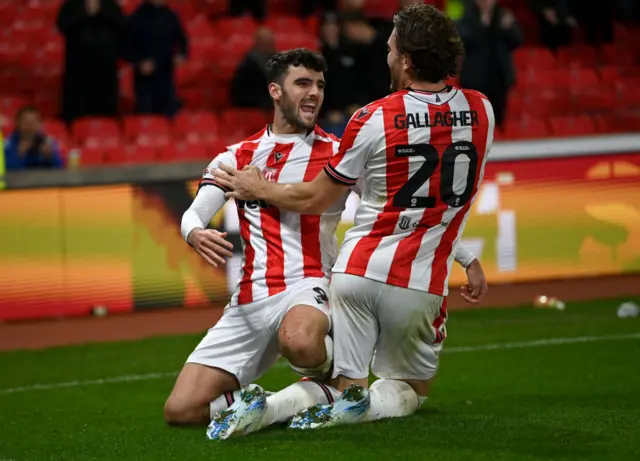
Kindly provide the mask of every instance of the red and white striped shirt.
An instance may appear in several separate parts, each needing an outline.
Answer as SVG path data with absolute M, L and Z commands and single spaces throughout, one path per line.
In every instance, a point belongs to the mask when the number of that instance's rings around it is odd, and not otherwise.
M 494 119 L 492 106 L 483 94 L 473 91 L 448 88 L 446 92 L 432 93 L 410 90 L 398 91 L 357 111 L 348 124 L 337 154 L 332 157 L 324 171 L 335 180 L 351 186 L 364 174 L 364 188 L 361 202 L 355 216 L 355 226 L 348 231 L 333 272 L 353 274 L 394 285 L 446 296 L 454 251 L 466 224 L 470 209 L 482 180 L 486 160 L 493 141 Z
M 327 276 L 337 257 L 338 250 L 335 232 L 345 206 L 346 194 L 343 200 L 339 201 L 321 216 L 282 211 L 263 202 L 253 201 L 236 201 L 243 247 L 243 258 L 239 281 L 231 300 L 231 305 L 241 305 L 260 300 L 284 291 L 286 287 L 304 278 Z M 312 181 L 338 150 L 339 140 L 317 127 L 306 134 L 276 135 L 267 127 L 245 141 L 229 147 L 227 151 L 216 157 L 204 172 L 200 185 L 211 184 L 223 188 L 213 180 L 213 171 L 222 163 L 241 169 L 248 165 L 254 165 L 261 169 L 268 180 L 280 183 L 297 183 Z

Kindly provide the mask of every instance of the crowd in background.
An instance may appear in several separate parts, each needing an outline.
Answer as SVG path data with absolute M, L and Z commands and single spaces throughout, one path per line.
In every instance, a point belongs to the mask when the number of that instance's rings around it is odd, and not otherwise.
M 181 107 L 175 83 L 176 69 L 189 58 L 189 45 L 181 17 L 163 0 L 143 0 L 131 15 L 125 16 L 116 0 L 65 0 L 58 13 L 56 24 L 65 41 L 65 54 L 60 115 L 68 123 L 86 116 L 118 116 L 118 63 L 125 59 L 134 69 L 135 113 L 174 116 Z M 322 53 L 328 61 L 327 83 L 321 123 L 329 131 L 340 136 L 347 120 L 358 107 L 389 94 L 389 74 L 386 64 L 387 40 L 393 26 L 390 18 L 368 17 L 363 11 L 366 0 L 300 0 L 302 16 L 321 15 L 319 31 Z M 513 12 L 493 0 L 449 0 L 439 2 L 456 21 L 467 53 L 457 78 L 462 87 L 478 90 L 486 94 L 494 106 L 498 125 L 504 120 L 507 96 L 517 77 L 512 52 L 524 42 L 523 33 Z M 637 2 L 630 0 L 591 2 L 572 0 L 529 0 L 530 7 L 538 19 L 541 44 L 553 50 L 570 42 L 577 25 L 584 27 L 588 43 L 598 45 L 612 41 L 615 8 L 629 15 L 637 14 Z M 234 106 L 269 109 L 272 105 L 267 89 L 265 65 L 276 49 L 273 30 L 263 24 L 256 31 L 253 46 L 234 73 L 231 84 L 231 101 Z M 7 167 L 14 168 L 37 166 L 61 166 L 55 146 L 40 134 L 37 107 L 28 107 L 19 112 L 15 133 L 9 139 L 7 150 Z M 261 22 L 268 14 L 266 0 L 234 0 L 229 3 L 231 16 L 251 15 Z M 423 0 L 389 0 L 396 2 L 398 8 Z

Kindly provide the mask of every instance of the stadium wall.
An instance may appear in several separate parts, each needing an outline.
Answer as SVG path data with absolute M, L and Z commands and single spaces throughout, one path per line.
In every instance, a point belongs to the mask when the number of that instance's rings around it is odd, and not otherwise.
M 198 187 L 194 178 L 204 165 L 193 165 L 194 174 L 179 178 L 132 180 L 128 183 L 66 187 L 40 181 L 38 188 L 12 189 L 0 192 L 0 320 L 89 315 L 96 306 L 106 306 L 111 313 L 174 307 L 190 308 L 225 303 L 237 277 L 242 257 L 236 254 L 223 269 L 209 267 L 183 241 L 179 231 L 181 215 L 189 205 Z M 464 234 L 465 243 L 482 259 L 490 284 L 529 282 L 640 273 L 640 142 L 629 137 L 605 138 L 567 141 L 496 144 L 485 172 L 485 180 Z M 231 202 L 212 220 L 211 227 L 227 231 L 236 248 L 240 247 L 237 216 Z M 338 232 L 341 240 L 351 224 L 358 199 L 352 195 Z M 451 285 L 463 284 L 465 273 L 456 266 L 451 276 Z M 7 177 L 9 184 L 17 185 L 21 178 Z

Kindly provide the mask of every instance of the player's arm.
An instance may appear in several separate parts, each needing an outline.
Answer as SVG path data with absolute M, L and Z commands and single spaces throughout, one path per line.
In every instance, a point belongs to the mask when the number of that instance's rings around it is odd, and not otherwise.
M 355 113 L 349 122 L 337 152 L 331 157 L 323 172 L 319 174 L 310 182 L 284 185 L 266 181 L 255 171 L 248 169 L 239 171 L 234 168 L 221 165 L 220 169 L 214 172 L 215 179 L 224 186 L 232 190 L 226 196 L 246 200 L 263 200 L 276 207 L 305 214 L 321 214 L 340 198 L 344 197 L 350 188 L 355 186 L 364 171 L 366 161 L 372 149 L 375 137 L 372 127 L 366 123 L 374 114 L 364 109 Z
M 455 261 L 465 268 L 467 276 L 467 283 L 461 287 L 461 296 L 467 303 L 474 304 L 479 304 L 488 290 L 487 282 L 481 264 L 474 254 L 459 241 L 454 254 Z
M 222 163 L 233 164 L 234 156 L 228 152 L 217 157 L 205 170 L 195 198 L 191 205 L 183 215 L 181 225 L 181 233 L 186 242 L 193 247 L 203 259 L 215 267 L 225 263 L 224 257 L 232 257 L 233 244 L 225 240 L 227 234 L 211 229 L 207 229 L 209 222 L 222 208 L 226 202 L 225 193 L 229 191 L 216 182 L 211 173 L 216 168 Z

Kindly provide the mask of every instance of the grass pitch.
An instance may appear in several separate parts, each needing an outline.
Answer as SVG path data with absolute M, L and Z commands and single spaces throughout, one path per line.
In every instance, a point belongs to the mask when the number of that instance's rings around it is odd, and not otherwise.
M 472 310 L 452 313 L 439 376 L 426 408 L 406 419 L 302 433 L 276 428 L 220 444 L 207 441 L 203 429 L 170 429 L 162 421 L 162 409 L 176 372 L 201 336 L 176 336 L 138 341 L 57 348 L 40 351 L 17 351 L 0 354 L 0 460 L 24 461 L 39 460 L 280 460 L 369 460 L 376 459 L 429 460 L 604 460 L 628 461 L 640 459 L 640 319 L 618 319 L 615 312 L 620 300 L 568 304 L 566 312 L 526 308 L 499 310 Z M 280 364 L 259 382 L 270 390 L 282 388 L 297 379 L 285 364 Z

